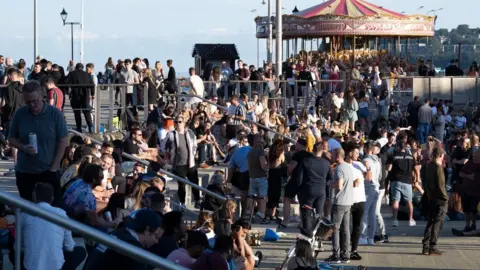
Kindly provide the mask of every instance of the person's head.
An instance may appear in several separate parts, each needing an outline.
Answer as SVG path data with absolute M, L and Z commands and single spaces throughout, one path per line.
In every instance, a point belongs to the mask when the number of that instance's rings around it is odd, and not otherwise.
M 112 155 L 114 150 L 114 146 L 113 143 L 109 142 L 104 142 L 102 145 L 101 149 L 101 153 L 103 154 L 107 154 Z
M 30 112 L 35 115 L 39 115 L 42 111 L 44 107 L 43 96 L 41 89 L 41 86 L 39 82 L 34 80 L 33 80 L 26 82 L 23 88 L 23 96 L 25 104 L 27 105 Z
M 228 235 L 221 235 L 216 238 L 215 245 L 213 248 L 213 251 L 216 252 L 220 253 L 222 256 L 226 261 L 230 261 L 233 257 L 234 247 L 232 238 Z
M 151 186 L 153 186 L 157 188 L 162 192 L 163 192 L 165 188 L 165 184 L 164 181 L 160 178 L 158 177 L 154 177 L 149 180 Z
M 238 60 L 237 64 L 238 66 L 238 68 L 243 68 L 243 61 L 242 60 Z
M 347 160 L 351 162 L 352 161 L 357 161 L 359 156 L 360 151 L 360 147 L 357 143 L 353 142 L 350 142 L 345 145 L 345 155 Z
M 103 170 L 101 166 L 96 164 L 88 164 L 82 172 L 82 178 L 84 182 L 88 184 L 93 188 L 97 187 L 97 186 L 101 185 L 102 180 L 104 179 L 104 175 Z
M 222 207 L 225 209 L 226 209 L 227 217 L 225 218 L 233 220 L 237 206 L 236 202 L 233 200 L 230 199 L 225 201 Z
M 192 76 L 196 74 L 195 69 L 196 68 L 190 67 L 189 70 L 189 75 Z
M 50 204 L 53 200 L 54 196 L 54 192 L 53 188 L 51 184 L 39 182 L 35 184 L 33 191 L 32 198 L 35 203 L 41 203 L 41 202 Z
M 440 147 L 437 147 L 433 149 L 432 154 L 433 159 L 440 164 L 442 164 L 445 155 L 445 151 Z
M 244 218 L 242 218 L 238 220 L 233 224 L 232 225 L 232 237 L 235 238 L 240 238 L 245 239 L 245 238 L 250 231 L 251 229 L 251 224 Z
M 403 140 L 399 140 L 398 142 L 397 140 L 396 147 L 397 151 L 399 151 L 404 152 L 406 149 L 406 144 Z
M 391 145 L 395 143 L 396 135 L 393 133 L 391 132 L 387 134 L 388 144 Z
M 164 215 L 164 235 L 170 236 L 174 236 L 177 240 L 183 239 L 186 235 L 186 228 L 184 223 L 183 222 L 183 213 L 179 211 L 172 211 Z
M 316 260 L 313 256 L 313 251 L 310 243 L 306 240 L 302 239 L 298 239 L 296 243 L 295 252 L 295 256 L 296 258 L 300 258 L 309 264 L 314 264 Z
M 346 153 L 344 149 L 342 148 L 338 148 L 333 150 L 332 159 L 334 162 L 335 163 L 342 163 L 345 159 Z
M 139 128 L 135 127 L 130 130 L 130 136 L 132 140 L 133 141 L 137 142 L 141 142 L 143 138 L 143 134 L 141 130 Z
M 77 63 L 75 67 L 75 70 L 83 70 L 84 69 L 84 65 L 81 63 Z
M 306 150 L 306 147 L 307 143 L 305 139 L 298 139 L 296 143 L 295 148 L 297 152 Z
M 0 64 L 4 64 L 5 60 L 4 56 L 2 55 L 0 55 Z
M 174 121 L 175 127 L 175 128 L 177 131 L 181 131 L 185 129 L 186 121 L 184 117 L 182 116 L 177 116 Z
M 87 73 L 92 74 L 94 73 L 94 65 L 93 63 L 89 63 L 86 65 L 86 69 Z
M 168 59 L 167 62 L 167 67 L 169 67 L 169 68 L 173 66 L 173 60 L 172 59 Z
M 136 232 L 139 241 L 143 248 L 148 248 L 157 243 L 162 234 L 163 221 L 160 215 L 149 209 L 141 209 L 136 213 L 134 218 L 128 222 L 127 227 L 132 230 Z
M 52 77 L 48 77 L 45 81 L 44 84 L 47 89 L 51 89 L 55 87 L 55 82 L 53 78 Z
M 103 170 L 109 170 L 113 164 L 113 156 L 110 154 L 105 153 L 100 157 L 102 164 L 101 166 Z
M 209 248 L 209 244 L 208 239 L 205 233 L 198 231 L 191 230 L 187 232 L 187 234 L 186 249 L 191 257 L 197 259 L 202 255 L 207 248 Z
M 158 213 L 164 214 L 163 213 L 166 205 L 164 193 L 156 192 L 152 194 L 150 198 L 150 209 Z
M 20 71 L 16 68 L 10 68 L 7 70 L 7 74 L 6 74 L 9 80 L 10 81 L 15 82 L 13 81 L 18 81 L 19 79 Z
M 237 106 L 239 105 L 239 100 L 238 96 L 234 94 L 234 95 L 231 96 L 230 100 L 232 105 Z
M 254 147 L 263 149 L 265 144 L 265 140 L 264 140 L 263 136 L 262 136 L 258 134 L 254 136 L 254 145 L 253 145 Z
M 429 99 L 425 99 L 425 104 L 429 105 L 430 104 L 430 100 Z

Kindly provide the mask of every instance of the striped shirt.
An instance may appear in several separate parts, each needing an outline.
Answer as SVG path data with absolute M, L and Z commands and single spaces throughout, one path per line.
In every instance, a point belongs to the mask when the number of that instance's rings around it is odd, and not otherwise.
M 245 117 L 246 113 L 245 107 L 240 104 L 238 106 L 232 105 L 231 104 L 228 108 L 228 116 L 241 116 Z M 229 118 L 228 124 L 231 125 L 240 125 L 242 122 L 242 120 L 237 119 Z

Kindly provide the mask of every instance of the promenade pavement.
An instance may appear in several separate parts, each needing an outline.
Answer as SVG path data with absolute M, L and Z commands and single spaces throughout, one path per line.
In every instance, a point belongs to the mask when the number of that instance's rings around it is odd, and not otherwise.
M 386 206 L 383 210 L 390 242 L 372 246 L 360 246 L 359 251 L 363 257 L 363 261 L 353 261 L 342 269 L 356 269 L 360 264 L 370 269 L 389 269 L 393 270 L 408 269 L 480 269 L 480 237 L 456 237 L 451 234 L 451 228 L 463 228 L 464 223 L 457 221 L 446 221 L 439 242 L 439 248 L 446 253 L 442 256 L 425 256 L 421 254 L 421 242 L 425 225 L 425 221 L 417 221 L 417 226 L 409 227 L 407 222 L 401 222 L 398 228 L 391 227 L 391 215 L 389 210 Z M 282 237 L 276 242 L 262 242 L 260 247 L 254 247 L 254 252 L 260 250 L 263 254 L 263 261 L 258 269 L 274 269 L 279 266 L 286 257 L 287 251 L 294 243 L 298 232 L 297 223 L 290 223 L 289 228 L 281 230 L 287 235 Z M 0 190 L 16 193 L 15 178 L 11 176 L 6 176 L 2 174 L 14 165 L 11 161 L 0 161 Z M 331 255 L 331 244 L 327 242 L 324 246 L 326 251 L 319 253 L 317 259 L 321 261 Z M 264 232 L 266 228 L 277 229 L 275 224 L 260 225 L 254 224 L 252 231 Z

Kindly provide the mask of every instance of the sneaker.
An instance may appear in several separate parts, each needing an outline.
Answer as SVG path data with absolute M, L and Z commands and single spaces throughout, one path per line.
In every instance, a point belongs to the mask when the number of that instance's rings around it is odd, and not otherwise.
M 398 227 L 399 225 L 399 224 L 398 220 L 393 220 L 392 223 L 393 228 L 394 227 Z
M 266 219 L 262 219 L 261 222 L 261 224 L 270 224 L 270 221 Z
M 333 264 L 338 264 L 342 263 L 342 262 L 339 257 L 335 255 L 331 255 L 330 257 L 325 260 L 325 262 L 327 262 Z
M 345 256 L 341 256 L 340 259 L 341 263 L 346 264 L 350 263 L 350 258 Z M 360 256 L 359 254 L 358 256 Z
M 388 235 L 381 235 L 381 237 L 383 237 L 384 241 L 383 239 L 383 243 L 389 243 L 389 240 Z
M 430 250 L 428 246 L 424 246 L 422 250 L 422 254 L 427 256 L 430 255 L 430 251 L 429 253 Z
M 356 251 L 352 252 L 352 253 L 350 257 L 351 260 L 362 260 L 362 258 L 358 252 Z
M 473 230 L 471 231 L 474 231 L 476 230 L 476 225 L 473 225 L 469 227 Z
M 440 256 L 444 254 L 444 252 L 439 250 L 436 248 L 432 249 L 429 250 L 429 255 L 434 256 Z
M 411 227 L 416 226 L 416 221 L 412 219 L 412 220 L 409 221 L 409 226 Z
M 453 235 L 456 236 L 464 236 L 464 232 L 466 231 L 457 230 L 459 229 L 452 228 L 452 230 L 451 230 Z
M 359 240 L 359 245 L 361 246 L 368 245 L 368 243 L 367 238 L 361 237 Z
M 472 228 L 469 226 L 465 226 L 464 230 L 462 231 L 464 232 L 468 232 L 472 231 Z
M 369 238 L 368 241 L 368 245 L 370 246 L 375 245 L 374 239 Z

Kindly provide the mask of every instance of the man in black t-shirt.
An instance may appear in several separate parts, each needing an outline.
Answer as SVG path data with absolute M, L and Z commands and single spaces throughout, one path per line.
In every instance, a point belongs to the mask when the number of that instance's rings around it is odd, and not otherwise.
M 414 157 L 406 151 L 406 144 L 402 141 L 397 141 L 396 148 L 392 155 L 388 156 L 387 161 L 387 169 L 389 172 L 387 179 L 388 183 L 386 187 L 390 186 L 390 191 L 392 203 L 393 220 L 392 225 L 394 227 L 398 227 L 398 222 L 397 217 L 400 199 L 402 199 L 407 202 L 409 213 L 409 226 L 415 226 L 416 222 L 413 218 L 413 205 L 412 201 L 413 191 L 412 192 L 413 175 L 415 164 Z
M 289 220 L 290 214 L 290 205 L 295 202 L 293 201 L 299 192 L 300 187 L 298 186 L 298 182 L 292 177 L 289 181 L 285 187 L 283 214 L 283 221 L 277 226 L 280 228 L 286 228 Z M 295 175 L 294 170 L 298 167 L 297 165 L 302 163 L 306 158 L 313 157 L 313 154 L 306 151 L 306 140 L 302 139 L 298 139 L 295 148 L 296 152 L 292 157 L 292 162 L 289 163 L 288 167 L 288 171 L 289 175 Z

